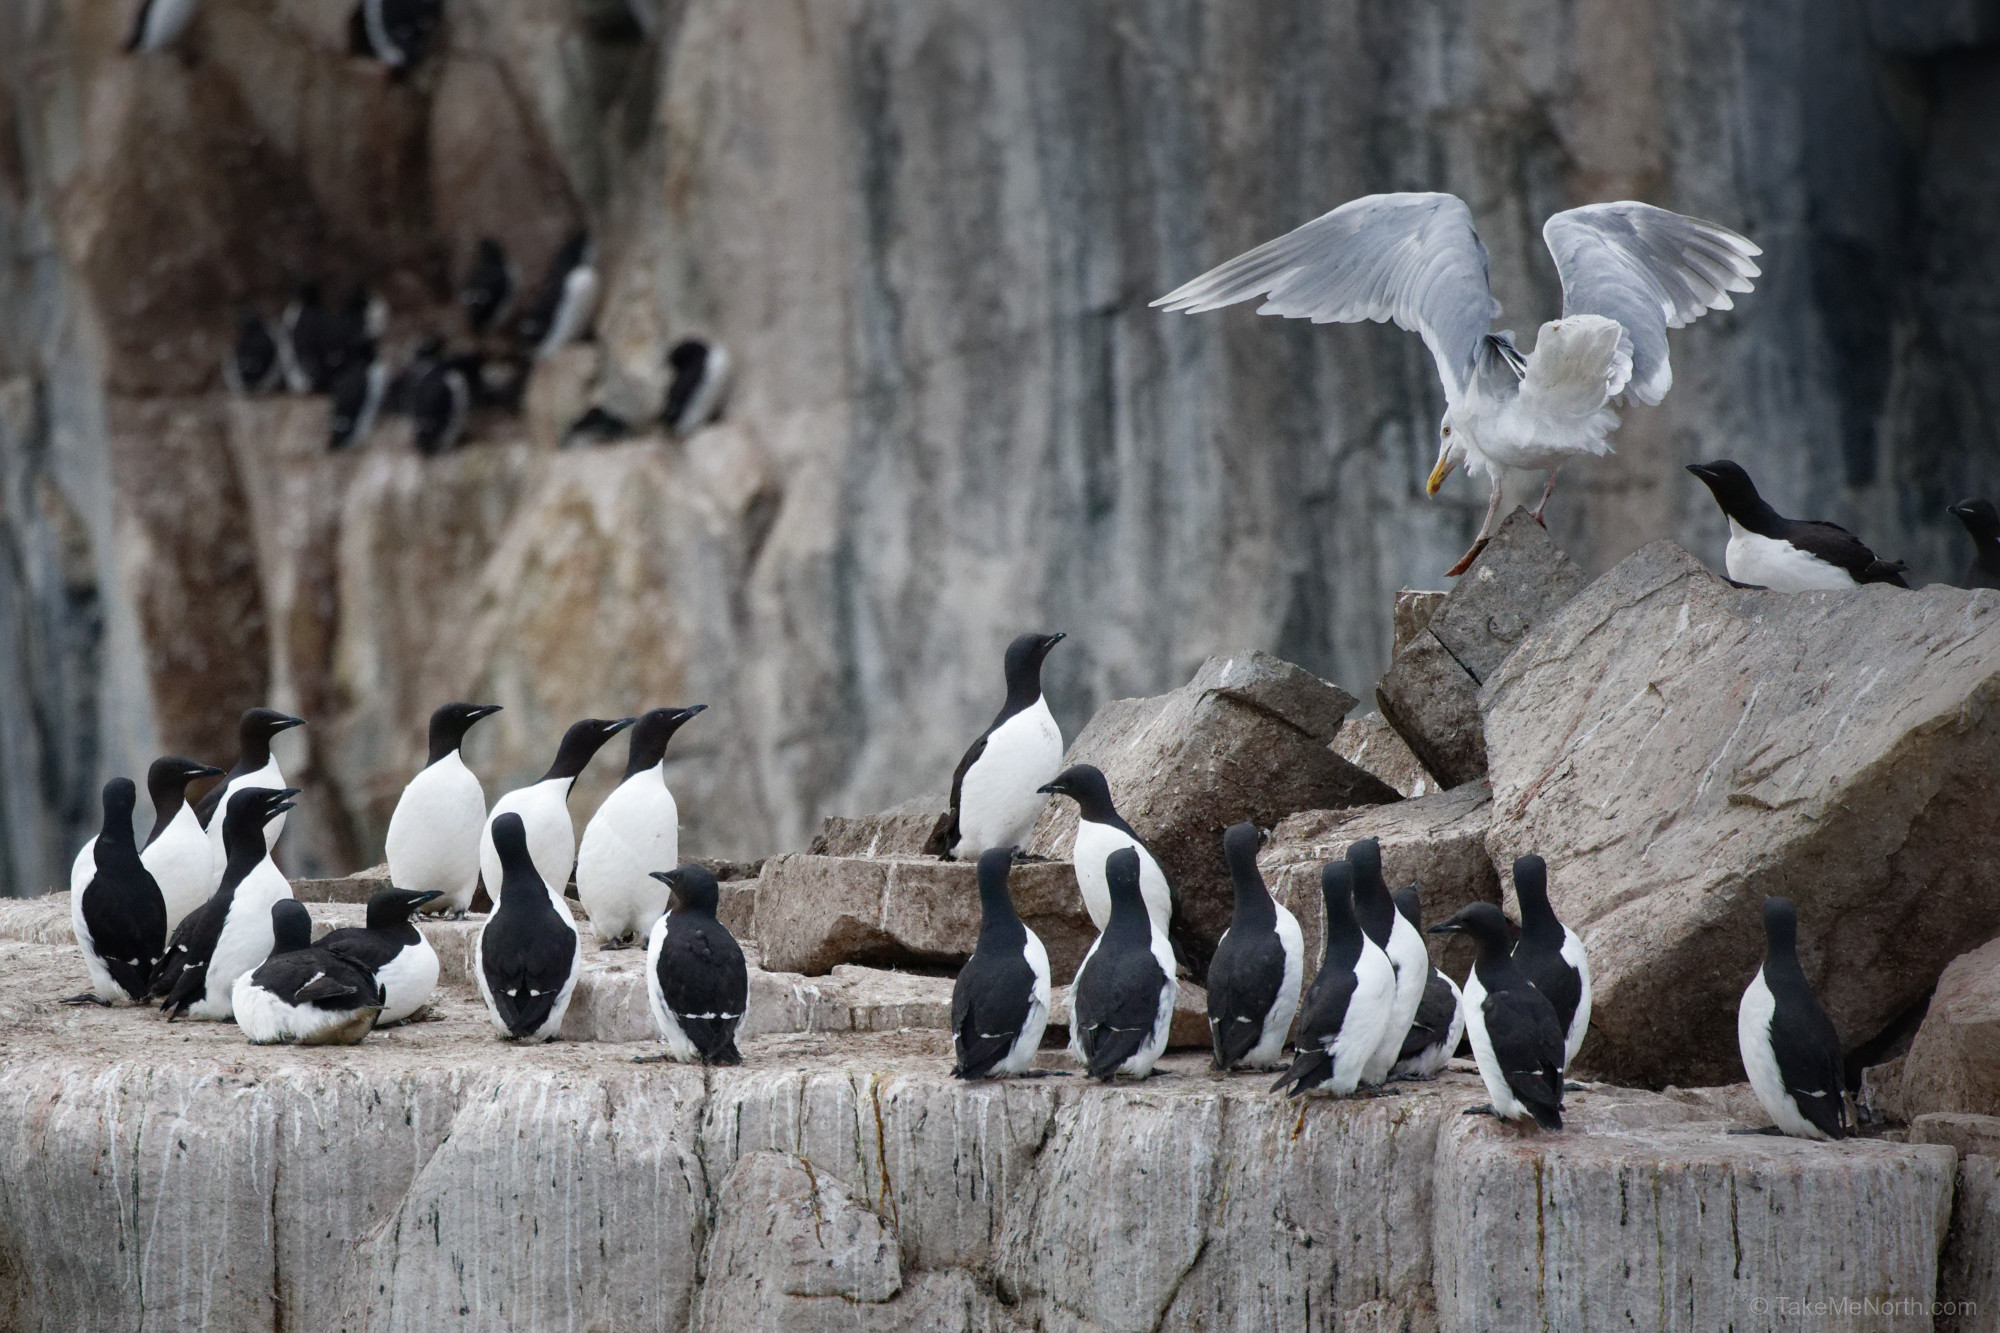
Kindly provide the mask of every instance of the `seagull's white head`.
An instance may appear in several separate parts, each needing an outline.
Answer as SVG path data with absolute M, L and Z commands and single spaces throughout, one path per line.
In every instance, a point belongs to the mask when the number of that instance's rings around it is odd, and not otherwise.
M 1436 463 L 1427 481 L 1427 494 L 1434 497 L 1450 473 L 1466 462 L 1471 444 L 1470 436 L 1462 422 L 1455 420 L 1455 411 L 1447 410 L 1440 428 L 1439 447 Z

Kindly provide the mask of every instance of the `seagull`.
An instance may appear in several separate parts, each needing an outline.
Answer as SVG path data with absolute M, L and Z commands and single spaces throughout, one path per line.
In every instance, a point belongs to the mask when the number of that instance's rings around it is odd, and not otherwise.
M 1560 466 L 1574 455 L 1607 454 L 1621 396 L 1656 405 L 1672 385 L 1666 334 L 1713 310 L 1733 309 L 1731 294 L 1751 292 L 1761 248 L 1729 229 L 1633 200 L 1592 204 L 1551 215 L 1542 229 L 1564 289 L 1562 318 L 1542 325 L 1533 352 L 1519 351 L 1511 331 L 1488 331 L 1501 309 L 1488 286 L 1488 257 L 1463 200 L 1446 193 L 1398 193 L 1363 196 L 1221 265 L 1150 304 L 1195 314 L 1263 296 L 1258 313 L 1329 322 L 1389 321 L 1421 335 L 1435 359 L 1447 402 L 1428 493 L 1434 495 L 1455 467 L 1487 477 L 1492 491 L 1474 547 L 1447 573 L 1461 575 L 1490 539 L 1497 521 L 1505 470 L 1544 471 L 1549 479 L 1534 514 L 1539 521 Z

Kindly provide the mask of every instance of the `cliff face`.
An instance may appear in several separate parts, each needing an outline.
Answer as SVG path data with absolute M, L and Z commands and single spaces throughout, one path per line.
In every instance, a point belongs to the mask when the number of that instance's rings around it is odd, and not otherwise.
M 348 0 L 208 0 L 178 54 L 124 57 L 125 5 L 45 0 L 0 8 L 0 820 L 6 884 L 29 893 L 59 880 L 108 772 L 137 772 L 161 748 L 221 758 L 238 710 L 266 700 L 313 719 L 285 757 L 308 790 L 287 845 L 295 870 L 343 869 L 372 858 L 435 703 L 474 695 L 508 705 L 467 751 L 493 791 L 538 772 L 567 721 L 679 701 L 713 705 L 674 745 L 688 849 L 730 855 L 801 844 L 817 818 L 935 789 L 999 699 L 999 649 L 1027 624 L 1072 631 L 1050 662 L 1050 688 L 1070 734 L 1105 699 L 1176 685 L 1209 653 L 1260 645 L 1360 690 L 1388 657 L 1390 590 L 1436 584 L 1475 526 L 1483 497 L 1462 480 L 1424 500 L 1441 400 L 1422 344 L 1401 331 L 1151 312 L 1145 302 L 1217 261 L 1362 192 L 1438 187 L 1467 198 L 1493 256 L 1495 289 L 1524 337 L 1557 306 L 1540 219 L 1582 201 L 1634 196 L 1739 227 L 1767 249 L 1760 291 L 1674 337 L 1675 392 L 1627 415 L 1615 458 L 1574 468 L 1550 511 L 1557 538 L 1593 572 L 1660 535 L 1720 560 L 1722 521 L 1679 465 L 1722 454 L 1743 460 L 1781 508 L 1843 520 L 1927 578 L 1949 577 L 1963 557 L 1947 502 L 2000 486 L 2000 364 L 1987 354 L 2000 327 L 2000 35 L 1963 4 L 1619 0 L 1317 4 L 668 4 L 649 38 L 610 0 L 452 0 L 439 52 L 403 79 L 348 54 Z M 457 327 L 450 286 L 480 235 L 498 236 L 532 277 L 576 224 L 593 228 L 607 288 L 595 342 L 539 369 L 521 417 L 483 416 L 460 453 L 422 460 L 393 423 L 352 454 L 326 452 L 324 400 L 229 400 L 216 369 L 242 305 L 277 314 L 292 280 L 371 281 L 393 307 L 391 346 Z M 558 452 L 560 428 L 592 402 L 628 410 L 658 399 L 664 348 L 695 332 L 720 339 L 739 366 L 726 422 L 691 437 Z

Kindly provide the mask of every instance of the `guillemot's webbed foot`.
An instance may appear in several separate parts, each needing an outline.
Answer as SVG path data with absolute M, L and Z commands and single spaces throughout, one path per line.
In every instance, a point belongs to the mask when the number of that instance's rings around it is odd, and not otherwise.
M 1463 1110 L 1461 1114 L 1468 1116 L 1490 1116 L 1500 1120 L 1499 1113 L 1489 1104 L 1480 1104 Z
M 1783 1136 L 1783 1131 L 1775 1125 L 1758 1128 L 1750 1128 L 1732 1127 L 1725 1132 L 1730 1135 L 1741 1136 Z
M 112 1002 L 103 999 L 92 992 L 87 992 L 66 998 L 59 1002 L 71 1006 L 94 1005 L 108 1008 L 113 1007 Z

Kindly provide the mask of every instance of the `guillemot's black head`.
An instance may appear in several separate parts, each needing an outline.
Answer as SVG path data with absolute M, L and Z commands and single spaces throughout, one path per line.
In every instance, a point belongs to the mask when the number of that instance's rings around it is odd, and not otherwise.
M 460 747 L 467 732 L 477 722 L 504 709 L 501 705 L 452 702 L 435 709 L 429 720 L 428 740 L 429 754 L 428 763 L 436 763 Z
M 1024 633 L 1011 642 L 1004 655 L 1004 671 L 1011 702 L 1019 700 L 1028 704 L 1041 694 L 1040 671 L 1048 652 L 1066 637 L 1065 633 Z
M 1353 896 L 1353 869 L 1345 860 L 1336 860 L 1323 865 L 1321 879 L 1322 897 L 1325 917 L 1323 935 L 1329 955 L 1351 965 L 1361 954 L 1363 933 L 1354 909 Z
M 1372 837 L 1358 840 L 1349 846 L 1344 857 L 1353 870 L 1356 892 L 1366 895 L 1379 891 L 1386 895 L 1386 884 L 1383 879 L 1382 858 L 1379 839 Z
M 1552 931 L 1556 937 L 1555 944 L 1560 947 L 1561 929 L 1549 900 L 1546 861 L 1538 855 L 1530 854 L 1517 858 L 1512 866 L 1523 934 Z
M 115 777 L 107 782 L 101 792 L 103 819 L 101 836 L 115 836 L 121 832 L 128 840 L 132 835 L 132 819 L 136 804 L 136 786 L 129 778 Z
M 416 909 L 442 896 L 441 890 L 411 891 L 392 887 L 378 891 L 369 897 L 366 907 L 366 924 L 368 929 L 378 931 L 393 931 L 408 925 Z
M 638 719 L 628 717 L 610 720 L 589 718 L 577 722 L 568 729 L 559 747 L 556 758 L 542 780 L 561 778 L 574 778 L 579 775 L 602 746 L 619 732 L 632 725 Z
M 153 761 L 149 768 L 147 782 L 149 795 L 157 811 L 170 804 L 177 808 L 184 801 L 186 787 L 194 781 L 223 775 L 224 770 L 180 756 L 163 756 Z
M 284 731 L 304 724 L 304 719 L 291 716 L 267 707 L 257 707 L 244 711 L 239 720 L 239 744 L 246 753 L 255 752 L 260 746 L 268 755 L 268 746 L 271 739 Z
M 1992 542 L 2000 539 L 2000 511 L 1991 500 L 1980 498 L 1967 498 L 1950 507 L 1949 512 L 1959 519 L 1970 535 L 1978 542 Z
M 295 807 L 290 799 L 300 793 L 298 789 L 243 788 L 230 795 L 224 816 L 225 845 L 233 832 L 256 833 L 261 838 L 261 831 L 273 818 Z
M 1769 896 L 1764 899 L 1762 913 L 1769 954 L 1774 957 L 1788 957 L 1794 955 L 1796 950 L 1797 920 L 1795 907 L 1790 899 L 1780 896 Z
M 1393 893 L 1392 899 L 1398 912 L 1416 929 L 1422 930 L 1420 895 L 1417 885 L 1413 884 Z
M 1467 905 L 1452 917 L 1428 929 L 1430 934 L 1466 934 L 1476 942 L 1482 955 L 1495 953 L 1504 955 L 1511 951 L 1512 943 L 1507 921 L 1499 908 L 1489 903 L 1480 902 Z
M 676 910 L 685 910 L 711 917 L 715 915 L 719 901 L 719 886 L 713 874 L 697 862 L 687 862 L 673 870 L 652 872 L 652 877 L 667 885 L 672 892 L 672 904 Z
M 1240 883 L 1252 879 L 1260 888 L 1263 882 L 1257 866 L 1257 858 L 1262 842 L 1262 835 L 1253 821 L 1243 821 L 1226 828 L 1223 837 L 1223 849 L 1225 861 L 1234 881 Z
M 1105 870 L 1111 915 L 1107 930 L 1122 917 L 1129 921 L 1150 922 L 1140 885 L 1140 865 L 1136 851 L 1129 846 L 1119 848 L 1107 857 Z
M 1037 789 L 1039 793 L 1065 795 L 1077 802 L 1081 819 L 1102 823 L 1118 819 L 1105 775 L 1093 765 L 1079 763 L 1063 770 L 1054 780 Z
M 625 778 L 629 778 L 653 768 L 662 762 L 669 742 L 678 729 L 691 719 L 707 709 L 705 703 L 682 708 L 662 708 L 651 710 L 640 717 L 632 727 Z
M 1687 470 L 1707 486 L 1724 514 L 1740 521 L 1747 516 L 1757 514 L 1767 508 L 1746 470 L 1732 460 L 1721 459 L 1710 462 L 1687 465 Z
M 301 902 L 287 898 L 274 903 L 271 910 L 273 933 L 273 955 L 311 948 L 313 924 L 309 911 Z

